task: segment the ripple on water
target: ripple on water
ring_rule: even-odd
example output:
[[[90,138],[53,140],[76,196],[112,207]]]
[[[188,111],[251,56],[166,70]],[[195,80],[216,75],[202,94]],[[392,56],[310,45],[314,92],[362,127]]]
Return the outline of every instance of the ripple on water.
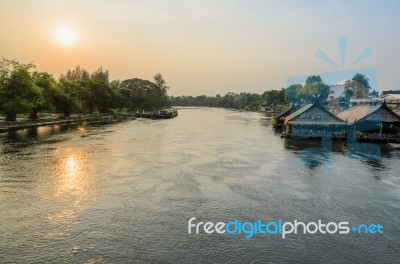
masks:
[[[4,262],[39,263],[54,262],[83,263],[321,263],[345,262],[351,258],[355,263],[376,262],[395,262],[400,257],[397,248],[400,201],[399,152],[381,148],[381,160],[370,160],[372,153],[364,153],[361,144],[356,151],[350,152],[345,142],[332,142],[332,151],[319,151],[324,145],[318,141],[298,141],[281,139],[270,126],[270,121],[261,114],[213,109],[191,108],[181,109],[177,118],[169,120],[152,120],[144,119],[103,126],[50,127],[38,130],[23,130],[0,137],[0,254],[6,257]],[[283,240],[280,236],[258,234],[247,240],[244,235],[187,234],[187,220],[194,216],[199,221],[231,221],[237,219],[243,221],[271,220],[328,221],[373,222],[382,223],[387,231],[383,236],[365,237],[350,235],[293,235]],[[362,159],[348,159],[356,156]]]

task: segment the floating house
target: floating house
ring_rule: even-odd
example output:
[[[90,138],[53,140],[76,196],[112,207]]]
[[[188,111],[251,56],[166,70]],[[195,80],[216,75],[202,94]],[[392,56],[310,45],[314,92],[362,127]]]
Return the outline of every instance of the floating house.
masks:
[[[346,136],[347,125],[346,122],[333,114],[320,104],[319,100],[316,100],[313,104],[309,104],[285,117],[284,123],[287,135],[296,138],[321,138],[326,137],[341,138],[345,138]]]
[[[290,115],[290,114],[295,112],[297,110],[295,106],[293,104],[291,107],[275,116],[274,117],[272,123],[274,127],[283,127],[284,125],[285,118]]]
[[[358,131],[364,133],[370,134],[389,135],[397,135],[398,132],[400,132],[400,116],[388,107],[385,101],[383,104],[375,105],[362,105],[350,108],[338,114],[338,117],[342,120],[347,122],[349,126],[349,132],[355,133]]]

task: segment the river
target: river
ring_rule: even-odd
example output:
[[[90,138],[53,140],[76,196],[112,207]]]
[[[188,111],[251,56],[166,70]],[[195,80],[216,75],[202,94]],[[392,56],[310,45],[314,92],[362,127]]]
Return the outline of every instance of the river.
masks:
[[[341,142],[300,141],[280,138],[270,125],[271,121],[259,113],[207,108],[181,108],[177,118],[166,120],[153,120],[141,119],[106,125],[53,126],[33,128],[0,134],[0,263],[294,263],[398,263],[400,256],[400,150],[389,150],[385,145],[369,145]],[[347,221],[350,228],[357,224],[381,224],[384,233],[366,234],[351,231],[347,234],[300,233],[287,235],[284,240],[280,234],[256,234],[247,240],[246,234],[206,234],[203,230],[198,234],[188,234],[188,220],[196,216],[195,224],[199,222],[264,221],[340,222]]]

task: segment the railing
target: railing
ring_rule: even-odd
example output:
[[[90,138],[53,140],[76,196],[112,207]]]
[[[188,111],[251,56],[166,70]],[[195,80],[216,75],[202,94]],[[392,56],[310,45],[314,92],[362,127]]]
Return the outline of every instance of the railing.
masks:
[[[293,137],[322,137],[341,138],[345,138],[347,133],[343,132],[331,131],[317,130],[299,129],[293,129],[291,134],[292,134]]]
[[[400,141],[400,137],[399,135],[385,134],[364,134],[358,137],[359,140],[369,140],[384,141],[389,142]]]

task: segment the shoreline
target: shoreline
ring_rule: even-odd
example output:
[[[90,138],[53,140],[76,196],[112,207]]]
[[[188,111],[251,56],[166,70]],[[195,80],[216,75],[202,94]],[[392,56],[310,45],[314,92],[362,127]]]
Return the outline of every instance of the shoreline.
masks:
[[[137,119],[133,116],[116,117],[111,115],[86,115],[82,116],[63,118],[45,119],[31,120],[27,120],[11,122],[1,121],[0,124],[0,133],[5,133],[11,131],[22,129],[38,127],[44,126],[61,125],[72,125],[81,123],[86,122],[90,124],[101,123],[116,123],[121,122],[125,120],[132,120]]]

